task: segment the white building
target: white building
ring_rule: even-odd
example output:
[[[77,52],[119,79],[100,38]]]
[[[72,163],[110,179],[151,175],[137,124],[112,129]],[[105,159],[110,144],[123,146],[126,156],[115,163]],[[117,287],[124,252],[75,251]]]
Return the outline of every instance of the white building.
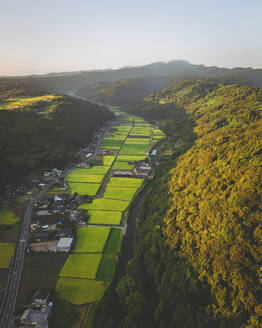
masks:
[[[57,252],[69,252],[70,250],[71,245],[73,241],[73,238],[67,238],[63,237],[62,239],[61,237],[57,245],[58,246],[50,246],[49,249],[50,251]]]

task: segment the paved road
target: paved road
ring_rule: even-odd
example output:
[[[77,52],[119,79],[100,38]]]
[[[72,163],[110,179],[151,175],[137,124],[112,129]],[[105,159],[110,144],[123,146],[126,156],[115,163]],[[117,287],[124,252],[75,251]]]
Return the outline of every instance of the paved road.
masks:
[[[2,306],[0,310],[0,328],[9,328],[11,324],[13,314],[15,306],[21,278],[21,276],[23,269],[24,260],[26,252],[28,236],[30,231],[30,226],[32,210],[35,202],[51,187],[58,181],[54,180],[44,188],[33,198],[31,200],[27,206],[23,219],[21,223],[21,228],[19,240],[17,242],[16,251],[11,264],[8,277],[8,282],[6,287],[6,291],[4,296],[4,300]]]

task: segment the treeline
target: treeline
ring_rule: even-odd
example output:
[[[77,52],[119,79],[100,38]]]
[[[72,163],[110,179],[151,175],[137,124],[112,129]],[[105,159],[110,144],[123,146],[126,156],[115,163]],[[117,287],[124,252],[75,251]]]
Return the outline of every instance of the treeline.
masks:
[[[55,99],[50,103],[41,102],[23,107],[0,110],[0,170],[1,172],[0,185],[9,184],[17,178],[34,171],[41,169],[56,167],[63,168],[68,160],[70,160],[78,148],[82,145],[89,143],[93,132],[100,127],[107,121],[113,118],[113,114],[103,107],[67,96],[63,96]],[[2,94],[14,97],[23,96],[33,97],[31,96],[41,95],[41,92],[32,90],[24,90],[19,88],[10,90],[2,90]]]
[[[140,104],[129,110],[159,124],[175,138],[182,138],[188,133],[190,137],[187,142],[195,140],[191,147],[183,154],[178,153],[164,166],[162,171],[153,184],[152,190],[147,196],[139,214],[135,236],[133,257],[128,263],[121,277],[115,282],[115,286],[106,294],[97,317],[96,327],[139,327],[143,328],[156,327],[262,327],[262,276],[261,267],[262,253],[261,200],[262,190],[261,181],[262,131],[261,111],[262,105],[262,88],[220,84],[216,80],[201,80],[181,82],[147,98]],[[118,313],[111,308],[111,304],[118,305]],[[187,123],[183,129],[183,121]]]

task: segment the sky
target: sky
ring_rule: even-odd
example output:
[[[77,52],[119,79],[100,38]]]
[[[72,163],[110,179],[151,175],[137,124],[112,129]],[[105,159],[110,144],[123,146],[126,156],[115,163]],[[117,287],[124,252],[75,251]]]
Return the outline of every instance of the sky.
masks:
[[[262,0],[256,0],[155,0],[21,0],[0,0],[0,76],[11,75],[43,74],[53,72],[88,70],[96,69],[117,68],[124,66],[138,66],[154,62],[181,59],[186,60],[194,64],[204,64],[208,66],[233,67],[247,67],[262,68],[262,40],[261,36],[262,26]]]

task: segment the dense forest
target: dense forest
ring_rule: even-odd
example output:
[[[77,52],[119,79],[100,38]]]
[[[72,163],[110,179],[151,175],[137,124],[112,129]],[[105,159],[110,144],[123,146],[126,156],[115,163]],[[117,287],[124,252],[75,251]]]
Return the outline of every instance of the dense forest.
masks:
[[[97,316],[96,327],[158,327],[250,327],[262,327],[262,274],[261,270],[262,250],[261,202],[262,128],[261,112],[262,106],[262,88],[220,83],[216,80],[199,79],[182,81],[160,92],[147,97],[143,102],[125,109],[130,113],[139,114],[148,120],[158,123],[170,136],[174,141],[183,140],[185,148],[174,153],[170,159],[165,161],[142,205],[137,220],[133,256],[119,272],[113,285],[106,294]]]
[[[42,91],[21,88],[20,86],[13,86],[2,83],[0,86],[0,150],[1,154],[0,161],[0,167],[1,173],[0,186],[9,183],[22,176],[31,172],[41,169],[56,167],[64,167],[67,161],[72,157],[79,147],[90,142],[92,134],[107,121],[113,119],[113,114],[104,107],[93,104],[67,96],[49,95],[45,95]]]

